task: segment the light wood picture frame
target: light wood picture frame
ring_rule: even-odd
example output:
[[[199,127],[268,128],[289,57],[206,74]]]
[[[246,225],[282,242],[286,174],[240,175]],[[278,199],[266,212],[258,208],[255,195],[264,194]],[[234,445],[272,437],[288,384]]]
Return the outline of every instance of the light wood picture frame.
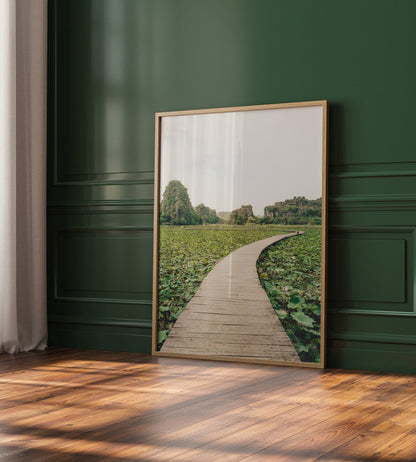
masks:
[[[156,355],[323,368],[326,360],[327,161],[328,102],[317,101],[157,113],[155,117],[155,190],[152,354]]]

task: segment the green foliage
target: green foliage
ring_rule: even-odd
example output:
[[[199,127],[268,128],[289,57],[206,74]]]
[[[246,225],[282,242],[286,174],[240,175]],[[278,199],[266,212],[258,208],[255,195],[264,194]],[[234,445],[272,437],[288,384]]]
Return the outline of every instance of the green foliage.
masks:
[[[208,207],[203,204],[200,204],[195,207],[195,212],[199,215],[202,224],[215,224],[219,222],[220,220],[216,213],[216,211]]]
[[[247,220],[246,224],[256,224],[257,222],[257,218],[253,216],[249,216]]]
[[[306,227],[304,234],[276,243],[263,251],[258,260],[257,265],[259,279],[267,294],[278,316],[296,349],[302,361],[319,362],[320,352],[321,265],[321,227]]]
[[[235,225],[242,225],[246,224],[249,219],[254,218],[253,210],[251,205],[243,205],[238,209],[236,209],[231,212],[230,219],[230,224]]]
[[[298,323],[303,326],[311,328],[314,327],[314,320],[310,317],[306,315],[303,311],[296,311],[291,313],[291,317]]]
[[[287,224],[291,225],[300,224],[321,225],[322,203],[322,199],[311,200],[307,199],[303,196],[299,196],[280,202],[275,202],[274,205],[266,206],[264,209],[264,216],[261,220],[265,223]]]
[[[163,343],[166,339],[169,333],[169,330],[159,330],[158,333],[158,344],[163,344]]]
[[[184,185],[179,180],[171,180],[164,191],[160,207],[160,224],[183,225],[194,225],[202,223],[201,217],[197,214],[193,208],[189,198],[188,192]]]
[[[273,225],[269,226],[261,226],[251,225],[247,226],[209,225],[205,226],[192,226],[182,227],[160,226],[159,283],[159,310],[158,331],[169,331],[184,308],[191,299],[199,287],[203,279],[219,260],[238,248],[261,239],[287,232],[292,232],[294,228]],[[164,340],[164,338],[159,341],[159,348]]]

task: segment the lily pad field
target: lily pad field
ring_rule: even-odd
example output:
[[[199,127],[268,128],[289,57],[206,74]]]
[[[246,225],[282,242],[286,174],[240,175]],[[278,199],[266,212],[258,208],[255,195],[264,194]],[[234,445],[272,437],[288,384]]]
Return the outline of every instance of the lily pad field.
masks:
[[[311,362],[320,362],[320,327],[321,305],[321,227],[305,227],[305,234],[282,241],[265,249],[258,260],[257,267],[260,281],[268,296],[273,307],[302,361]]]
[[[238,248],[256,241],[280,234],[302,231],[305,233],[272,245],[263,251],[257,263],[259,279],[269,298],[276,313],[283,325],[302,361],[319,362],[320,328],[321,270],[320,248],[321,242],[321,227],[312,225],[297,225],[256,224],[226,225],[215,224],[182,226],[160,226],[158,314],[158,343],[159,349],[167,337],[177,318],[196,292],[205,277],[219,260]]]

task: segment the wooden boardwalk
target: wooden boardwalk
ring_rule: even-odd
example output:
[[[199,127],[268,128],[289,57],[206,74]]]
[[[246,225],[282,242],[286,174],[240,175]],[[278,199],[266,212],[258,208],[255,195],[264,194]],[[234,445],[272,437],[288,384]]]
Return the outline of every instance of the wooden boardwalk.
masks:
[[[259,281],[256,266],[257,259],[265,248],[278,241],[297,234],[293,233],[273,236],[239,248],[220,261],[204,279],[199,289],[180,315],[161,349],[161,353],[170,353],[192,355],[216,356],[263,360],[301,362]]]

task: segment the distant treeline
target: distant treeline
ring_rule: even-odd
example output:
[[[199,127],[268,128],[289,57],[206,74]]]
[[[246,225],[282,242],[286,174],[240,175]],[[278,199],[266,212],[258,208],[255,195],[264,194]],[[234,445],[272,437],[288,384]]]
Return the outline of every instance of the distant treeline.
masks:
[[[266,206],[264,209],[264,216],[261,220],[265,223],[288,224],[321,224],[322,208],[322,199],[311,200],[307,199],[303,196],[299,196],[280,202],[275,202],[274,205]]]
[[[232,224],[242,225],[247,223],[266,224],[286,224],[290,225],[303,224],[313,224],[317,225],[321,224],[322,199],[308,200],[303,196],[300,196],[280,202],[276,202],[272,205],[265,207],[263,217],[255,217],[251,205],[244,205],[239,208],[231,212],[229,223]]]
[[[309,200],[302,196],[296,197],[281,202],[277,202],[264,208],[264,213],[263,217],[254,216],[252,205],[242,205],[241,207],[230,212],[217,212],[201,203],[195,207],[192,206],[187,189],[179,180],[171,180],[164,191],[160,208],[160,223],[174,225],[190,225],[228,223],[234,225],[243,225],[252,223],[257,224],[321,224],[321,220],[322,202],[321,198],[314,200]]]
[[[179,180],[171,180],[164,191],[160,208],[160,224],[181,225],[217,224],[221,221],[214,210],[201,203],[194,208],[190,201],[187,189]]]

